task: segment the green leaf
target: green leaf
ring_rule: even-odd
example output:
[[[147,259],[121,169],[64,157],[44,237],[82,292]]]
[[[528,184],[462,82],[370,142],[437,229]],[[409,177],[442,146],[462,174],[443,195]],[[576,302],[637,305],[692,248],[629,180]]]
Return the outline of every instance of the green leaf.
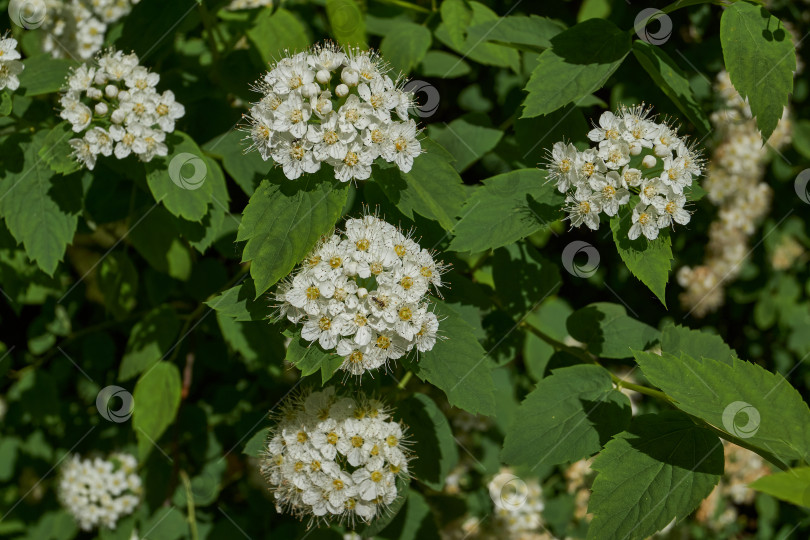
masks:
[[[649,44],[641,40],[635,40],[632,49],[634,55],[656,84],[675,104],[701,132],[706,133],[712,130],[709,121],[694,95],[688,79],[681,69],[670,56],[665,53],[661,47]]]
[[[467,33],[467,28],[486,23],[493,23],[502,19],[499,15],[483,4],[473,1],[467,2],[469,9],[465,6],[464,2],[446,0],[441,7],[443,21],[435,31],[436,38],[464,57],[481,64],[499,67],[508,67],[517,73],[520,69],[520,56],[518,51],[509,47],[483,41],[478,37],[473,36]],[[446,9],[445,4],[451,4]]]
[[[271,316],[272,310],[270,299],[256,295],[255,286],[252,279],[248,277],[241,283],[216,295],[205,303],[219,314],[232,318],[236,321],[261,321],[267,319]]]
[[[207,213],[200,222],[190,221],[180,218],[176,218],[178,231],[185,237],[193,248],[200,253],[205,253],[208,248],[227,231],[232,231],[237,226],[239,221],[237,217],[228,213],[230,198],[225,181],[224,175],[218,163],[213,158],[203,155],[202,159],[205,163],[208,172],[204,182],[212,187],[211,202]],[[226,224],[226,219],[231,222]]]
[[[67,175],[82,169],[82,165],[72,157],[73,150],[69,143],[70,139],[79,137],[72,130],[70,122],[61,122],[54,127],[48,134],[43,143],[43,146],[39,149],[38,154],[49,166],[51,170],[59,174]]]
[[[468,74],[471,70],[470,65],[460,57],[444,51],[429,50],[425,55],[421,64],[421,72],[425,77],[454,78],[460,77]]]
[[[253,457],[261,457],[266,449],[267,439],[271,428],[263,428],[256,432],[247,442],[242,453]]]
[[[46,53],[22,60],[25,68],[19,76],[20,86],[18,92],[25,96],[33,96],[58,92],[62,89],[71,68],[79,66],[78,62],[68,59],[52,59],[50,55]]]
[[[333,365],[340,359],[339,367],[343,360],[339,355],[325,351],[319,346],[317,342],[309,342],[300,337],[300,328],[293,331],[284,331],[285,336],[292,339],[287,347],[286,361],[295,366],[301,371],[302,377],[307,376],[320,371],[323,364]]]
[[[631,417],[630,399],[615,388],[607,369],[594,365],[578,365],[554,370],[550,376],[542,379],[522,403],[507,432],[501,456],[503,461],[511,465],[529,467],[533,470],[539,466],[550,466],[578,460],[593,455],[615,434],[627,428]]]
[[[284,55],[284,51],[301,52],[309,46],[310,42],[306,28],[295,15],[283,8],[279,8],[274,12],[269,9],[260,11],[253,24],[247,31],[247,35],[256,47],[265,63],[271,64]]]
[[[22,243],[29,258],[51,277],[59,262],[63,259],[67,245],[71,243],[77,228],[82,196],[81,180],[76,177],[66,178],[56,177],[45,162],[39,157],[38,152],[47,137],[47,132],[41,131],[35,134],[29,143],[21,143],[24,166],[18,171],[6,171],[0,185],[0,214],[5,220],[8,229],[17,241]]]
[[[128,238],[137,251],[145,258],[150,265],[157,270],[177,279],[185,281],[190,277],[192,263],[191,252],[179,236],[177,217],[173,217],[165,208],[156,203],[152,204],[134,217]]]
[[[458,463],[459,457],[458,447],[447,419],[433,400],[426,395],[418,393],[397,403],[397,415],[408,427],[408,433],[413,442],[412,451],[420,458],[413,461],[408,471],[419,481],[438,491],[442,491],[446,478]]]
[[[367,48],[365,37],[365,20],[358,4],[355,0],[326,0],[326,11],[332,32],[339,44],[344,46],[359,47],[363,49]]]
[[[450,250],[475,253],[508,245],[547,227],[556,220],[563,217],[561,210],[564,200],[563,195],[558,193],[553,184],[546,181],[546,171],[538,169],[520,169],[486,179],[481,187],[475,188],[460,212],[461,217],[454,230],[455,236],[450,245]]]
[[[380,45],[380,51],[385,59],[395,70],[408,73],[420,63],[430,47],[432,40],[432,34],[427,27],[413,23],[403,22],[395,25],[391,32],[386,33]]]
[[[587,539],[622,538],[628,540],[643,539],[662,529],[674,519],[680,520],[689,515],[712,490],[723,474],[724,462],[722,443],[711,431],[697,426],[687,417],[674,411],[668,411],[658,414],[648,414],[634,418],[628,430],[614,437],[594,461],[592,467],[598,474],[594,482],[588,512],[595,514],[588,531]]]
[[[573,338],[586,344],[590,352],[597,356],[605,358],[629,358],[633,356],[633,350],[645,350],[661,338],[661,333],[656,329],[628,316],[623,306],[611,303],[593,303],[574,312],[566,322],[569,333]]]
[[[318,173],[306,176],[292,182],[288,180],[265,180],[254,193],[245,209],[238,231],[237,242],[246,241],[241,262],[252,261],[250,271],[256,287],[257,298],[279,280],[288,275],[297,263],[301,261],[314,246],[320,237],[331,232],[340,216],[348,195],[348,183],[342,183],[331,178],[331,174],[323,170]]]
[[[720,25],[720,35],[725,65],[732,83],[742,97],[747,99],[764,141],[768,139],[775,129],[793,90],[793,75],[796,69],[796,56],[790,33],[785,29],[780,20],[772,16],[764,7],[739,0],[724,10]]]
[[[372,175],[390,201],[396,205],[398,209],[410,219],[413,219],[414,212],[438,222],[446,230],[452,229],[466,196],[462,180],[451,164],[449,154],[439,145],[428,139],[422,139],[423,154],[415,158],[411,171],[403,174],[395,167],[391,166],[375,170]]]
[[[810,507],[810,467],[802,467],[780,472],[767,476],[761,477],[749,485],[749,487],[761,492],[766,493],[784,501],[797,505],[806,507]]]
[[[134,390],[133,397],[134,406],[132,421],[138,444],[139,461],[143,462],[158,442],[159,438],[174,421],[180,403],[181,393],[181,380],[178,368],[174,365],[167,362],[160,362],[139,378]]]
[[[666,307],[666,301],[665,294],[673,257],[669,229],[663,229],[655,240],[649,240],[643,235],[634,240],[630,240],[627,235],[632,224],[632,213],[628,206],[620,208],[618,215],[611,218],[610,223],[614,241],[620,256],[632,274],[648,287]]]
[[[275,358],[284,355],[284,347],[277,329],[271,326],[265,321],[238,321],[218,311],[216,315],[217,322],[225,342],[243,358],[248,366],[258,365],[270,358]]]
[[[145,317],[134,325],[127,342],[127,347],[119,368],[118,380],[124,381],[146,371],[162,359],[174,343],[180,329],[181,323],[173,309],[165,304],[147,313]]]
[[[417,360],[408,360],[407,364],[421,380],[429,382],[445,392],[450,404],[469,412],[490,415],[495,412],[494,383],[491,373],[491,363],[486,352],[477,340],[473,329],[458,312],[440,302],[435,302],[435,312],[439,318],[439,335],[447,339],[438,339],[432,350],[420,354]]]
[[[248,196],[252,196],[262,179],[268,175],[273,166],[272,160],[264,161],[258,151],[247,151],[249,144],[244,142],[245,134],[237,130],[231,130],[214,138],[202,147],[205,151],[221,160],[225,170]]]
[[[680,357],[667,354],[663,356],[648,353],[636,352],[635,357],[647,379],[673,399],[678,408],[701,419],[741,440],[742,444],[754,447],[785,461],[810,458],[810,410],[800,395],[781,375],[772,373],[755,364],[735,358],[729,362],[706,358],[695,359],[682,353]]]
[[[177,540],[188,536],[188,522],[183,512],[179,509],[175,507],[161,507],[155,512],[153,516],[144,522],[142,528],[144,534],[148,534],[149,540]]]
[[[503,131],[490,126],[488,118],[470,115],[455,119],[448,124],[440,126],[435,124],[430,126],[429,131],[432,139],[446,149],[454,158],[453,167],[459,172],[463,171],[497,146],[503,136]]]
[[[694,358],[711,358],[731,365],[737,355],[719,336],[677,325],[668,325],[663,330],[661,342],[661,348],[664,353],[669,353],[675,356],[679,356],[684,353]]]
[[[576,25],[550,39],[553,46],[542,53],[525,89],[529,93],[524,102],[523,118],[547,114],[567,104],[589,95],[603,86],[612,73],[618,68],[630,50],[631,43],[628,34],[605,19],[590,19]]]
[[[103,258],[98,268],[98,285],[104,297],[105,306],[116,319],[122,319],[137,305],[138,273],[130,258],[123,251],[113,251]]]
[[[452,45],[457,50],[462,48],[465,42],[467,28],[472,19],[472,12],[467,6],[464,0],[446,0],[441,3],[440,8],[442,22],[445,27]]]
[[[468,29],[471,39],[492,42],[498,42],[516,46],[521,49],[534,50],[545,49],[551,47],[551,39],[566,29],[562,23],[548,18],[535,15],[526,16],[518,15],[510,15],[495,20],[473,25]]]
[[[8,116],[12,110],[12,99],[8,91],[4,90],[0,93],[0,117]]]
[[[210,173],[203,153],[189,135],[176,131],[166,139],[171,151],[166,157],[157,157],[145,164],[147,182],[155,200],[160,202],[174,215],[192,221],[200,221],[208,212],[209,204],[214,204],[212,182],[208,181]]]
[[[499,292],[502,308],[518,322],[558,289],[562,283],[557,266],[541,256],[539,251],[532,246],[524,243],[501,247],[493,254],[492,275],[495,289]],[[514,323],[510,319],[510,328]]]

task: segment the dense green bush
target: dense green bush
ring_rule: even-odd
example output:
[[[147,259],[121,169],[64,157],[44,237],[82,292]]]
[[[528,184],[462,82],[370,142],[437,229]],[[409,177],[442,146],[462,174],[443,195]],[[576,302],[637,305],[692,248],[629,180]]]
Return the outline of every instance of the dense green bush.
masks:
[[[802,47],[810,25],[806,2],[679,2],[655,7],[613,0],[551,2],[446,0],[139,0],[1,0],[0,92],[0,536],[41,540],[77,538],[532,538],[801,538],[810,533],[810,368],[810,290],[807,279],[810,129]],[[98,516],[86,508],[95,502],[116,511]]]

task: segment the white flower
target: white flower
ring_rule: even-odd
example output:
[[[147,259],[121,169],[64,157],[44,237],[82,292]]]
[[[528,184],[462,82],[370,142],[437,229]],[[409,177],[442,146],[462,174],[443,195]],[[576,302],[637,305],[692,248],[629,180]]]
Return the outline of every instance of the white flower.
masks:
[[[277,289],[278,314],[297,324],[303,321],[302,337],[311,342],[317,341],[323,349],[336,351],[344,360],[340,368],[356,376],[382,366],[407,354],[415,348],[420,352],[430,351],[436,342],[439,320],[429,309],[428,295],[431,285],[440,288],[446,267],[399,229],[372,215],[366,215],[362,219],[347,219],[345,230],[321,241],[305,260],[298,271],[283,281]],[[372,279],[376,286],[370,290],[360,286],[358,281]]]
[[[93,168],[98,155],[107,156],[113,155],[120,160],[134,153],[142,161],[148,162],[156,156],[167,156],[169,147],[165,144],[166,134],[174,130],[176,120],[184,115],[184,107],[175,101],[174,95],[170,90],[158,95],[155,87],[159,81],[159,76],[138,65],[138,57],[134,54],[124,55],[121,51],[107,50],[97,58],[97,68],[84,63],[72,71],[60,101],[62,108],[59,116],[71,123],[74,132],[83,133],[87,146],[71,141],[76,158],[88,168]]]
[[[573,196],[569,196],[566,201],[569,205],[566,209],[569,215],[568,217],[571,222],[572,226],[577,227],[583,224],[587,225],[591,230],[597,230],[599,226],[599,212],[601,209],[598,200],[594,193],[590,188],[585,187],[578,190]]]
[[[653,203],[660,215],[658,219],[658,228],[664,228],[670,226],[674,223],[685,225],[690,221],[690,213],[683,208],[686,203],[686,197],[681,194],[675,194],[670,198],[666,199],[658,197]]]
[[[114,529],[119,519],[132,513],[140,502],[142,488],[140,477],[133,473],[138,464],[130,454],[114,453],[108,459],[82,460],[76,455],[71,456],[61,467],[58,492],[60,502],[75,519],[83,530],[88,531],[101,526]]]
[[[566,144],[562,142],[557,142],[553,146],[550,156],[548,168],[549,178],[556,181],[556,188],[561,192],[566,192],[573,183],[573,178],[577,176],[577,171],[576,166],[578,151],[571,143]]]
[[[416,123],[407,117],[407,110],[413,102],[413,94],[404,90],[405,79],[393,80],[388,74],[390,70],[374,52],[353,49],[345,52],[330,43],[280,59],[255,86],[264,95],[246,117],[250,124],[246,129],[252,140],[251,149],[257,149],[264,160],[271,159],[281,166],[286,177],[295,180],[304,174],[318,171],[323,162],[333,166],[335,178],[341,181],[370,179],[373,160],[381,156],[404,172],[410,171],[413,161],[421,152]],[[283,145],[296,151],[292,159],[289,154],[275,149]],[[300,155],[301,148],[312,153]]]
[[[610,171],[603,177],[595,177],[591,179],[590,186],[595,192],[594,199],[598,202],[601,209],[609,216],[613,216],[617,214],[620,206],[626,204],[630,198],[630,192],[627,190],[623,180],[616,171]]]
[[[644,205],[643,203],[638,205],[633,209],[632,218],[632,225],[628,233],[628,238],[632,240],[636,239],[642,234],[650,240],[656,239],[659,231],[658,222],[658,212],[655,206],[651,205]]]
[[[383,514],[397,496],[396,478],[406,478],[410,456],[404,427],[391,419],[391,413],[380,401],[362,396],[348,398],[337,394],[332,386],[285,401],[278,416],[279,422],[269,433],[260,467],[273,492],[277,511],[322,522],[349,520],[351,524],[356,519],[368,522]]]

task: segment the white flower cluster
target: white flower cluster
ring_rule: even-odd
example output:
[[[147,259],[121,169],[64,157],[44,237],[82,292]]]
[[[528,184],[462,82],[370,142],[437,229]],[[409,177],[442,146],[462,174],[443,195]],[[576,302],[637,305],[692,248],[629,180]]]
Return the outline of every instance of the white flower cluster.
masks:
[[[7,89],[14,92],[19,86],[19,82],[18,75],[24,70],[24,65],[19,60],[21,56],[17,49],[18,41],[7,34],[0,38],[0,91]]]
[[[686,195],[694,180],[701,172],[701,158],[692,145],[679,135],[676,128],[650,115],[650,109],[642,106],[623,107],[615,114],[608,111],[601,115],[598,125],[588,133],[588,138],[599,145],[580,152],[573,144],[560,142],[554,144],[547,167],[550,179],[554,180],[559,191],[566,194],[566,210],[572,226],[578,227],[583,224],[594,230],[599,228],[601,211],[609,217],[616,216],[620,207],[631,202],[631,192],[639,194],[632,213],[632,225],[627,235],[631,240],[643,235],[651,240],[657,238],[659,231],[676,223],[686,225],[690,220],[690,213],[684,208],[687,201]]]
[[[353,49],[343,52],[334,45],[327,43],[282,59],[256,84],[256,89],[264,95],[246,117],[250,124],[251,148],[257,149],[264,160],[272,159],[282,167],[286,178],[295,179],[306,173],[315,173],[325,163],[334,167],[335,178],[343,182],[369,179],[374,159],[380,157],[405,172],[410,171],[414,160],[421,152],[417,125],[408,115],[408,110],[413,104],[414,94],[403,89],[405,80],[388,77],[390,69],[375,52]]]
[[[280,313],[294,323],[303,322],[301,334],[305,340],[318,343],[326,351],[334,350],[345,359],[340,368],[354,375],[386,365],[388,361],[400,358],[415,348],[420,352],[431,350],[436,342],[439,322],[427,299],[431,285],[438,289],[442,284],[441,276],[447,269],[434,259],[431,253],[394,226],[372,215],[366,215],[362,219],[347,219],[344,232],[339,232],[322,241],[305,260],[298,272],[290,276],[279,285],[275,298],[280,302]]]
[[[764,145],[749,107],[732,85],[727,72],[723,71],[718,74],[715,90],[722,100],[721,107],[710,116],[721,138],[708,164],[707,179],[704,184],[708,199],[718,207],[718,218],[710,225],[705,263],[696,267],[680,267],[677,276],[679,284],[686,289],[680,296],[682,304],[696,316],[701,317],[716,310],[723,304],[725,295],[724,284],[734,280],[739,274],[748,251],[749,239],[771,207],[772,190],[764,180],[765,167],[772,157],[767,147],[778,149],[790,142],[791,126],[787,108],[768,142]]]
[[[133,53],[127,55],[120,51],[107,50],[97,58],[97,67],[84,64],[72,71],[67,81],[67,86],[60,99],[62,109],[60,116],[71,124],[74,132],[83,133],[83,137],[69,140],[74,157],[89,169],[93,170],[98,155],[109,156],[114,154],[117,159],[123,159],[133,153],[142,161],[147,162],[157,156],[166,156],[169,151],[165,143],[166,133],[174,132],[175,122],[185,114],[184,106],[176,102],[173,92],[168,90],[160,94],[155,88],[160,79],[159,75],[140,65],[137,55]]]
[[[273,7],[273,0],[231,0],[230,4],[226,8],[227,10],[232,11],[242,10],[253,9],[261,7]]]
[[[495,506],[494,514],[498,538],[520,538],[526,534],[539,532],[543,522],[542,513],[544,506],[541,488],[536,478],[525,482],[513,474],[508,468],[505,468],[487,484],[490,496]]]
[[[58,492],[61,503],[76,519],[83,530],[89,531],[95,527],[102,526],[114,529],[118,520],[134,511],[140,502],[142,488],[141,478],[136,474],[137,462],[133,456],[123,453],[112,453],[108,459],[95,458],[82,460],[75,454],[62,466]]]
[[[391,412],[378,400],[365,397],[352,398],[338,395],[332,386],[322,390],[304,394],[283,404],[278,425],[271,431],[260,468],[271,486],[279,513],[287,512],[299,517],[307,516],[316,521],[348,520],[352,524],[357,517],[365,523],[382,514],[397,496],[396,479],[407,478],[410,454],[406,446],[405,428],[391,418]]]
[[[64,57],[90,59],[102,48],[108,27],[128,14],[140,0],[45,0],[45,18],[41,27],[43,31],[43,50],[55,58]]]

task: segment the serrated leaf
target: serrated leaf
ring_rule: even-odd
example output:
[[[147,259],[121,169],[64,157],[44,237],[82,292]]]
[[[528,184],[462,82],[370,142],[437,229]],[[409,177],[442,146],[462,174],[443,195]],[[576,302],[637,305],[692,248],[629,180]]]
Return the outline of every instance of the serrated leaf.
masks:
[[[413,442],[412,451],[420,458],[413,461],[408,471],[419,481],[438,491],[442,490],[446,478],[458,463],[459,455],[457,444],[447,418],[432,399],[426,395],[417,393],[397,404],[397,415],[409,428],[409,434]]]
[[[720,35],[725,65],[732,83],[742,97],[747,99],[764,141],[769,138],[775,129],[793,90],[793,75],[796,69],[796,53],[790,34],[778,19],[772,16],[764,7],[739,0],[724,10],[720,25]]]
[[[340,359],[338,366],[342,363],[343,359],[337,354],[325,351],[319,346],[317,342],[310,342],[303,339],[300,334],[300,329],[293,331],[285,331],[284,335],[292,340],[287,347],[286,361],[298,368],[301,372],[302,377],[310,375],[321,370],[323,364],[334,365]]]
[[[338,43],[344,46],[367,48],[365,37],[365,20],[363,14],[357,1],[353,0],[326,0],[326,11],[332,32]]]
[[[310,44],[306,28],[295,15],[282,7],[274,11],[267,9],[260,12],[253,24],[247,31],[248,37],[254,44],[265,63],[270,64],[285,55],[283,51],[300,52],[307,48]]]
[[[642,40],[635,40],[632,49],[634,55],[656,84],[675,104],[701,132],[707,133],[712,129],[709,121],[694,95],[688,79],[681,69],[670,56],[665,53],[661,47],[650,44]]]
[[[440,6],[442,22],[445,26],[451,42],[455,49],[460,49],[464,46],[467,28],[472,18],[472,13],[463,0],[445,0]]]
[[[134,325],[127,342],[126,350],[119,367],[118,379],[122,381],[129,379],[147,370],[161,360],[174,343],[180,329],[180,321],[173,309],[165,305],[151,311]]]
[[[645,350],[661,338],[661,334],[658,330],[627,315],[624,307],[617,304],[600,302],[591,304],[574,312],[566,321],[568,331],[573,338],[586,344],[590,352],[599,357],[610,358],[629,358],[633,356],[633,350]]]
[[[610,219],[610,223],[614,241],[620,256],[632,274],[648,287],[666,307],[666,301],[665,294],[673,257],[669,229],[662,229],[655,240],[649,240],[643,235],[634,240],[630,240],[627,235],[632,224],[632,217],[630,207],[622,207],[617,215]]]
[[[490,372],[491,368],[487,353],[476,339],[473,328],[454,310],[440,302],[436,302],[435,311],[439,319],[439,335],[446,338],[437,340],[432,350],[419,354],[418,359],[406,360],[410,368],[419,378],[436,386],[446,394],[450,404],[472,413],[490,415],[495,412],[494,383]]]
[[[472,39],[493,42],[498,42],[512,45],[522,49],[533,50],[545,49],[551,46],[551,39],[566,29],[562,23],[548,18],[535,15],[526,16],[518,15],[509,15],[496,20],[473,25],[468,30]]]
[[[471,71],[470,65],[459,56],[443,51],[429,50],[423,58],[421,65],[421,74],[427,77],[450,78],[455,78],[463,76],[467,74]]]
[[[408,218],[413,219],[414,212],[438,222],[446,230],[452,229],[466,196],[461,178],[451,164],[446,151],[439,145],[428,139],[422,139],[422,146],[424,153],[415,158],[411,172],[401,173],[395,166],[373,170],[373,180],[379,184],[386,196]]]
[[[252,195],[263,178],[267,177],[273,166],[272,160],[264,161],[258,151],[247,151],[249,144],[244,142],[245,134],[237,130],[231,130],[214,138],[203,146],[204,150],[215,157],[221,159],[225,170],[248,196]]]
[[[76,61],[68,59],[55,59],[46,53],[22,60],[25,68],[19,76],[20,86],[18,92],[25,96],[33,96],[58,92],[65,85],[70,69],[79,65]]]
[[[773,496],[781,500],[797,505],[806,507],[810,507],[810,467],[801,467],[775,473],[771,475],[762,477],[747,486],[748,487]]]
[[[634,418],[628,430],[615,436],[593,462],[592,468],[599,472],[593,485],[588,511],[595,514],[588,530],[587,539],[622,538],[628,540],[643,539],[662,529],[674,519],[680,520],[689,515],[712,490],[723,474],[724,462],[722,443],[711,431],[697,426],[686,416],[673,410],[657,414],[648,414]]]
[[[454,230],[455,236],[451,242],[450,250],[475,253],[504,246],[526,237],[547,226],[563,216],[561,209],[565,198],[557,191],[552,183],[546,181],[546,171],[538,169],[521,169],[492,177],[483,181],[483,186],[476,188],[460,212],[461,217]]]
[[[174,421],[180,403],[181,391],[181,380],[178,368],[174,365],[167,362],[160,362],[142,376],[136,384],[133,394],[133,400],[134,404],[132,421],[138,444],[139,461],[144,462],[163,433]]]
[[[611,436],[626,429],[631,419],[630,399],[615,388],[609,374],[604,368],[593,365],[579,365],[554,370],[550,376],[542,379],[521,404],[507,432],[501,457],[509,465],[530,467],[533,471],[538,466],[551,466],[581,459],[597,453]]]
[[[71,155],[73,150],[69,143],[70,139],[79,137],[72,130],[70,122],[61,122],[54,127],[48,134],[38,152],[38,154],[49,166],[53,171],[59,174],[67,175],[82,169],[82,165]]]
[[[380,45],[380,51],[385,59],[395,70],[409,73],[421,62],[430,47],[432,40],[432,34],[427,27],[413,23],[403,22],[395,25],[392,31],[386,33]]]
[[[511,315],[515,321],[521,320],[544,300],[557,291],[562,283],[558,267],[543,257],[537,249],[525,243],[520,243],[500,248],[494,253],[492,267],[492,278],[502,304],[502,309]],[[509,320],[509,326],[513,326],[513,321]]]
[[[262,428],[253,435],[250,438],[245,445],[243,450],[243,454],[259,458],[265,452],[267,443],[268,435],[271,429],[272,428]]]
[[[218,294],[204,303],[222,315],[230,317],[237,321],[260,321],[269,318],[272,312],[269,298],[264,298],[257,296],[253,280],[248,277],[239,284]]]
[[[192,262],[191,251],[179,236],[177,219],[164,208],[157,203],[153,203],[133,217],[133,225],[130,229],[128,238],[137,251],[142,255],[153,268],[172,277],[184,281],[188,279],[191,273]]]
[[[17,241],[22,243],[29,258],[51,277],[63,258],[68,244],[72,242],[77,228],[82,194],[81,181],[78,177],[57,178],[37,153],[47,136],[47,132],[41,131],[35,134],[29,143],[21,143],[23,154],[23,166],[20,171],[6,171],[4,177],[0,182],[0,214],[5,220],[8,229]]]
[[[738,356],[719,336],[677,325],[668,325],[663,329],[661,341],[661,348],[663,352],[678,356],[684,353],[694,358],[711,358],[729,364]]]
[[[503,131],[491,126],[489,121],[485,116],[467,115],[440,126],[435,124],[430,126],[429,131],[432,139],[446,149],[454,158],[453,167],[460,173],[496,147],[503,137]]]
[[[241,262],[252,261],[250,272],[255,284],[257,297],[290,272],[314,246],[320,237],[331,232],[340,215],[348,195],[348,183],[340,183],[323,170],[318,173],[303,177],[293,182],[286,179],[264,181],[255,192],[244,211],[237,235],[237,241],[246,241]]]
[[[190,221],[199,221],[208,213],[209,205],[213,203],[213,182],[208,178],[214,174],[209,170],[209,162],[205,159],[203,153],[191,137],[184,133],[176,131],[167,137],[167,143],[171,151],[166,157],[157,157],[145,164],[147,182],[155,200],[160,202],[174,215]]]
[[[211,201],[207,212],[200,222],[189,221],[181,218],[176,218],[178,231],[185,237],[193,248],[200,253],[205,253],[209,247],[227,231],[233,230],[234,225],[238,226],[238,217],[229,214],[229,205],[230,199],[222,170],[217,162],[209,156],[202,156],[203,160],[206,164],[208,173],[204,181],[211,186]],[[225,223],[226,219],[231,220],[233,223]]]
[[[706,358],[695,359],[685,354],[660,356],[648,353],[636,352],[635,357],[647,379],[673,399],[678,408],[703,420],[754,447],[785,461],[810,458],[810,410],[800,395],[781,375],[772,373],[755,364],[735,358],[729,362]]]
[[[567,104],[589,95],[603,86],[612,73],[618,68],[630,50],[631,43],[628,35],[607,20],[601,19],[588,19],[551,38],[552,47],[542,53],[525,89],[529,93],[524,102],[523,117],[531,117],[550,113]]]

